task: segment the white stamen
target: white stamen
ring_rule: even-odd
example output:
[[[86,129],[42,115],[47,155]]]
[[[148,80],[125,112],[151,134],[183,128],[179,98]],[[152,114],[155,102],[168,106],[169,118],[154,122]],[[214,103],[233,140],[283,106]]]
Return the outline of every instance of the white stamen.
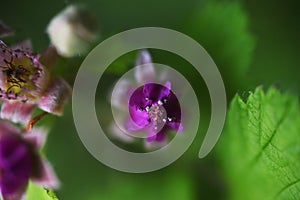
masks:
[[[147,113],[148,111],[149,113],[150,108],[148,105],[145,109]]]

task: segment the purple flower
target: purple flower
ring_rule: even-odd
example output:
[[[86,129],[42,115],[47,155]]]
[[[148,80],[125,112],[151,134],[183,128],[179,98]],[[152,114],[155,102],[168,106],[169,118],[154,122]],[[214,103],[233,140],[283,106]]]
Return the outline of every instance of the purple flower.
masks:
[[[68,83],[59,77],[52,77],[50,72],[52,63],[54,58],[52,48],[50,48],[41,55],[35,55],[30,52],[31,47],[30,42],[26,42],[21,45],[16,47],[13,49],[8,47],[5,43],[0,40],[0,97],[4,103],[3,103],[0,114],[2,119],[8,119],[14,122],[26,123],[31,117],[31,113],[36,104],[41,109],[47,112],[59,115],[62,114],[64,105],[71,94],[71,89]]]
[[[182,131],[181,116],[181,110],[179,102],[177,98],[171,89],[171,82],[163,78],[159,81],[165,83],[164,85],[156,83],[154,83],[156,78],[158,77],[152,64],[151,56],[147,50],[141,50],[138,55],[136,61],[136,65],[144,65],[139,67],[135,68],[134,74],[136,82],[136,86],[128,80],[120,80],[118,85],[115,89],[114,94],[114,98],[112,100],[112,105],[128,113],[121,129],[126,130],[133,135],[138,131],[144,132],[148,143],[151,142],[167,142],[167,133],[171,130]],[[132,141],[131,137],[121,132],[114,123],[111,129],[113,134],[126,141]]]
[[[19,200],[23,198],[28,183],[30,179],[34,182],[48,188],[58,188],[58,181],[51,167],[47,161],[39,155],[39,151],[45,140],[45,134],[43,130],[35,128],[25,132],[21,130],[9,123],[4,121],[0,121],[0,186],[2,198],[5,200]]]
[[[164,140],[167,132],[169,129],[180,130],[182,129],[181,120],[181,112],[180,105],[176,96],[171,90],[171,85],[168,81],[165,86],[159,84],[153,83],[148,83],[136,89],[131,96],[128,104],[130,116],[132,120],[127,120],[125,126],[128,131],[134,131],[142,129],[147,127],[148,138],[146,139],[149,141],[154,141],[152,140],[160,141]]]

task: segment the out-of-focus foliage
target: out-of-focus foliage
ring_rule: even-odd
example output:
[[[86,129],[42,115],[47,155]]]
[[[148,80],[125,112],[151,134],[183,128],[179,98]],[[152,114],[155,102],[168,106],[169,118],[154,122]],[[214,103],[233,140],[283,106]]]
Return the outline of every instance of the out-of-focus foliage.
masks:
[[[101,199],[117,200],[124,199],[138,200],[142,198],[140,194],[143,194],[142,199],[145,200],[161,199],[168,200],[184,200],[195,199],[195,193],[194,189],[195,189],[191,176],[185,171],[172,171],[171,173],[165,174],[161,174],[158,182],[157,176],[150,175],[148,173],[147,178],[142,176],[137,175],[131,176],[123,174],[121,177],[125,177],[122,179],[116,176],[112,177],[109,183],[102,188],[99,188],[96,194],[94,196],[92,193],[88,199],[95,199],[99,198],[99,193],[101,190]],[[138,196],[133,194],[138,193]]]
[[[236,1],[230,2],[208,1],[202,4],[197,13],[196,11],[188,25],[188,34],[200,42],[212,57],[225,79],[231,81],[226,82],[228,85],[235,84],[245,78],[245,74],[248,70],[252,57],[255,45],[255,39],[252,33],[250,32],[249,27],[248,17],[240,2]]]
[[[254,199],[261,200],[275,199],[288,200],[296,200],[300,198],[300,161],[299,157],[300,153],[300,115],[298,102],[297,98],[289,94],[282,94],[276,88],[271,88],[265,93],[262,88],[257,88],[255,92],[250,94],[246,100],[236,95],[231,104],[229,113],[228,114],[227,125],[217,149],[219,159],[225,174],[225,179],[229,186],[230,195],[228,199],[235,200],[250,200]]]

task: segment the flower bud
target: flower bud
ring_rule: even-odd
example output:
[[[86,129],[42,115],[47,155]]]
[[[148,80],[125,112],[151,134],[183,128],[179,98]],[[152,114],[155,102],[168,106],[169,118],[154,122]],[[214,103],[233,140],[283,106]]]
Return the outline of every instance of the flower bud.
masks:
[[[73,57],[73,56],[85,54],[96,40],[98,38],[96,21],[94,16],[84,8],[73,5],[70,5],[64,10],[58,14],[52,19],[47,28],[47,32],[50,38],[51,42],[57,50],[59,54],[65,57]]]

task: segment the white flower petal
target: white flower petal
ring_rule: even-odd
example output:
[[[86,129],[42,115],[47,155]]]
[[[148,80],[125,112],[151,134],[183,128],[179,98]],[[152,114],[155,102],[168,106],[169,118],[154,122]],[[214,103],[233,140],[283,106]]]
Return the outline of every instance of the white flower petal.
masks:
[[[113,106],[122,110],[124,110],[128,109],[128,104],[126,96],[127,92],[131,85],[129,81],[127,80],[122,80],[118,81],[113,90],[111,98],[111,102],[112,106]]]
[[[109,130],[110,128],[111,135],[112,137],[120,140],[126,142],[133,142],[134,140],[134,138],[130,136],[125,133],[114,123],[111,124]]]
[[[136,59],[136,63],[135,63],[137,67],[135,69],[134,74],[136,81],[140,84],[142,84],[149,81],[154,80],[155,74],[155,70],[153,66],[151,57],[150,53],[146,50],[141,50],[138,54],[137,58]],[[144,66],[139,66],[142,65]]]

